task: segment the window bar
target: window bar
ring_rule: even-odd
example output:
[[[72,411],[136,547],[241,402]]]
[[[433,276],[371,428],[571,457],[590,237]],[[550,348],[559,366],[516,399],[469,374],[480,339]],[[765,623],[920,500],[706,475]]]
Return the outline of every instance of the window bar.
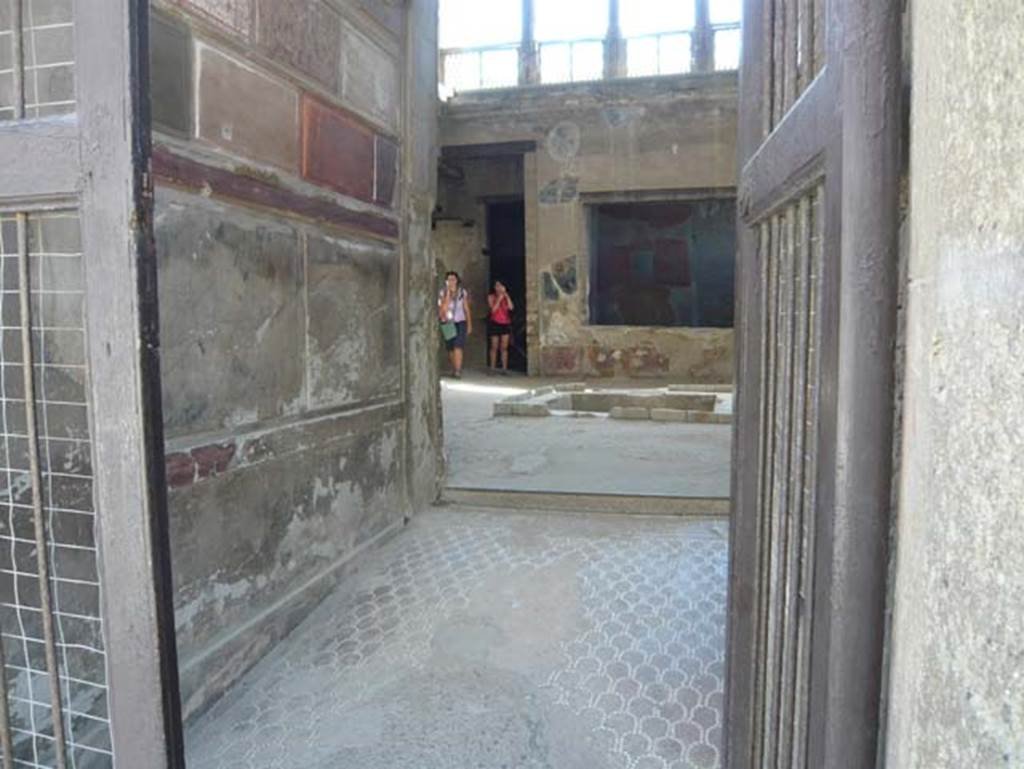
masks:
[[[26,112],[24,57],[23,6],[23,0],[9,0],[11,6],[12,24],[12,59],[14,98],[14,116],[17,121],[25,118]]]
[[[691,69],[695,72],[709,72],[714,70],[714,33],[711,27],[708,0],[696,0],[695,7],[695,20],[694,29],[691,38]]]
[[[2,639],[2,632],[0,632],[0,750],[2,750],[2,760],[0,766],[10,769],[13,767],[13,742],[9,708],[6,662]]]
[[[540,82],[539,50],[535,40],[535,13],[534,0],[523,0],[522,9],[522,32],[520,42],[520,60],[519,85],[525,85],[536,84]]]
[[[38,427],[36,416],[35,381],[31,326],[32,319],[28,237],[28,215],[22,212],[17,214],[20,318],[24,381],[24,393],[32,491],[33,517],[37,552],[36,556],[45,651],[45,658],[50,688],[51,712],[56,758],[56,769],[68,768],[60,684],[60,670],[58,666],[50,576],[48,543],[43,506]]]

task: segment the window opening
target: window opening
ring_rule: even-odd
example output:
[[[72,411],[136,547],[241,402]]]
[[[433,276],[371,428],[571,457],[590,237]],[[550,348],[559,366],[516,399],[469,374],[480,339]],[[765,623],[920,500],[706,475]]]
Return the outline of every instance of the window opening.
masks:
[[[538,83],[550,84],[601,80],[607,77],[635,77],[738,70],[741,52],[742,0],[618,0],[618,23],[613,23],[611,0],[441,0],[440,53],[441,94],[444,99],[456,92],[509,87]],[[527,18],[532,18],[532,29],[527,28]]]
[[[696,10],[694,0],[681,0],[668,5],[662,0],[623,0],[620,6],[621,32],[626,45],[627,75],[631,77],[686,73],[692,71],[693,53],[693,38],[696,25]]]
[[[462,91],[516,86],[519,82],[519,66],[521,41],[523,32],[521,0],[489,0],[485,3],[478,0],[442,0],[440,11],[441,79],[442,95]]]
[[[709,13],[713,50],[713,69],[717,71],[737,70],[739,67],[742,41],[741,26],[741,0],[710,0]]]
[[[604,74],[605,44],[609,20],[609,0],[537,0],[535,7],[535,38],[538,42],[541,83],[573,82],[603,79]]]

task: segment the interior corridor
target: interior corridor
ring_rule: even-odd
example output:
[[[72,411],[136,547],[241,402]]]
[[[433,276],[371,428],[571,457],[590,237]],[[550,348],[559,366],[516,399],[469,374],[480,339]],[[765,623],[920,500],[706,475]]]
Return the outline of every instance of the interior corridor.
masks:
[[[359,560],[353,575],[196,724],[188,735],[190,769],[369,769],[468,769],[696,769],[720,765],[728,525],[723,521],[584,516],[435,509],[418,515],[404,531],[370,557]]]

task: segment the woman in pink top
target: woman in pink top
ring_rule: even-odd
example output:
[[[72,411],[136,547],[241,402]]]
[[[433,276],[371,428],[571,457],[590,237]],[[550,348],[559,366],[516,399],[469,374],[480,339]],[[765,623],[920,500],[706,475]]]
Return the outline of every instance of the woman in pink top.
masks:
[[[501,370],[503,374],[508,375],[509,348],[511,337],[511,327],[512,319],[511,314],[514,309],[514,304],[507,292],[506,286],[500,281],[495,281],[493,290],[488,296],[488,303],[490,308],[488,333],[490,340],[489,361],[491,370],[496,370],[499,350],[501,355],[502,366]]]

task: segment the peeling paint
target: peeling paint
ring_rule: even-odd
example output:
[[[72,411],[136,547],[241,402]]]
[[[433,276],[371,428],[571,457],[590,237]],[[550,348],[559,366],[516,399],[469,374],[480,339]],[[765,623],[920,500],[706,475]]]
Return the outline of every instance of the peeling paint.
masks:
[[[538,193],[538,202],[542,205],[553,205],[569,203],[576,201],[579,195],[578,188],[580,179],[571,175],[553,180],[544,186]]]

